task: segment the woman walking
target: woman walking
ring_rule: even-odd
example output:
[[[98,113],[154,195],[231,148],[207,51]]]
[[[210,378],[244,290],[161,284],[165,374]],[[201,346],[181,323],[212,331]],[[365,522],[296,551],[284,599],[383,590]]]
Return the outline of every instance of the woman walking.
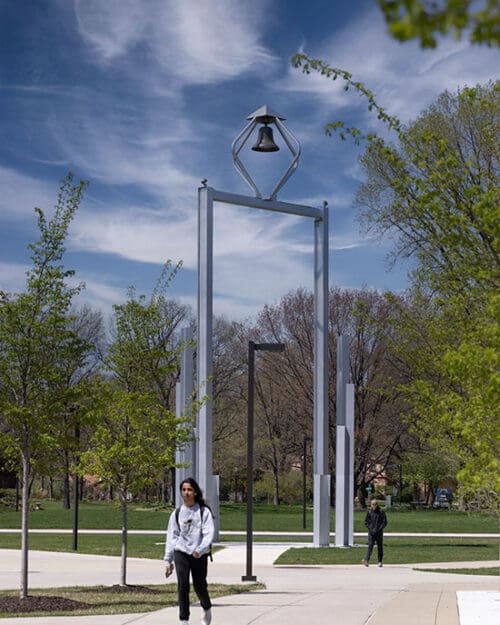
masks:
[[[207,582],[208,556],[211,550],[211,545],[214,535],[214,525],[211,511],[205,502],[200,487],[193,478],[186,478],[180,485],[180,490],[183,500],[183,504],[171,514],[168,525],[165,555],[164,559],[166,564],[165,576],[169,578],[175,565],[177,577],[179,609],[179,616],[181,625],[189,625],[190,605],[189,601],[190,585],[189,577],[191,573],[194,588],[202,607],[202,614],[201,625],[209,625],[211,621],[211,602],[208,591]]]

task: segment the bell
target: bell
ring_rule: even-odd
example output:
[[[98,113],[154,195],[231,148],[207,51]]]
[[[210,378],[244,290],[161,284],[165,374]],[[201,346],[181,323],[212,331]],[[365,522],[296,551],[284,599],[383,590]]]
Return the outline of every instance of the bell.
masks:
[[[259,128],[258,138],[255,144],[251,149],[258,152],[272,152],[279,151],[280,148],[275,144],[273,137],[273,132],[271,126],[270,128],[267,124]]]

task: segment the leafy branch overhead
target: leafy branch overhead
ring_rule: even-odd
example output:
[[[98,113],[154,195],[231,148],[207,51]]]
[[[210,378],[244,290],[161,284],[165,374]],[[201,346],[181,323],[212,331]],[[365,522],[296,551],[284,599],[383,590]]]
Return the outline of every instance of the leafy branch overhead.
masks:
[[[351,89],[357,91],[360,96],[366,98],[368,111],[373,111],[379,120],[386,124],[388,128],[400,134],[402,130],[402,125],[400,121],[396,116],[388,114],[386,110],[378,104],[373,93],[362,82],[354,80],[352,74],[344,69],[333,67],[326,63],[320,59],[312,59],[308,55],[301,53],[292,56],[292,65],[296,68],[301,68],[304,74],[309,74],[313,71],[333,81],[339,79],[344,82],[343,90],[348,91]],[[325,125],[325,133],[329,136],[338,131],[339,136],[343,141],[350,135],[358,146],[363,140],[374,141],[378,136],[374,133],[363,134],[361,130],[355,127],[346,127],[345,122],[340,120],[336,120]]]
[[[392,36],[402,42],[417,38],[423,48],[434,48],[439,44],[436,35],[447,35],[451,30],[456,38],[460,38],[464,31],[468,31],[470,41],[475,44],[485,44],[489,46],[500,46],[500,5],[499,0],[484,0],[480,3],[469,0],[442,0],[438,2],[426,0],[378,0]]]

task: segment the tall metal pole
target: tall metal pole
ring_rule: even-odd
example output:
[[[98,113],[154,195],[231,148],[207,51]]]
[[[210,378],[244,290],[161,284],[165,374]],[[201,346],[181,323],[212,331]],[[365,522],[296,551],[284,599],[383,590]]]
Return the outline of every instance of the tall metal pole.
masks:
[[[335,546],[340,547],[346,547],[353,543],[353,465],[354,443],[354,387],[349,383],[349,339],[347,335],[339,335],[337,342],[337,376],[336,413],[336,490],[335,513]]]
[[[325,201],[321,219],[315,219],[314,231],[315,235],[314,308],[314,404],[313,431],[314,453],[314,525],[313,530],[315,546],[329,546],[330,514],[330,477],[328,473],[328,232],[328,208]]]
[[[178,418],[185,417],[190,412],[192,400],[193,388],[193,362],[194,348],[192,344],[193,330],[189,326],[181,329],[181,342],[184,346],[180,361],[180,376],[179,381],[176,386],[176,415]],[[175,499],[177,508],[181,505],[183,500],[178,486],[188,477],[197,475],[196,448],[196,444],[193,431],[192,436],[193,440],[189,441],[183,449],[176,449],[176,465],[187,464],[187,467],[181,466],[177,466],[175,470]]]
[[[214,514],[216,522],[216,531],[215,540],[218,540],[218,499],[215,492],[212,468],[212,374],[213,367],[212,360],[213,291],[213,189],[204,186],[199,188],[198,219],[198,300],[197,373],[198,398],[201,403],[198,414],[198,433],[199,439],[197,459],[198,463],[198,471],[197,480]]]
[[[247,497],[246,505],[247,509],[246,551],[246,574],[242,576],[242,581],[256,581],[257,577],[252,574],[253,564],[253,464],[254,442],[254,374],[255,352],[255,343],[249,340],[248,349],[248,379],[247,412]]]

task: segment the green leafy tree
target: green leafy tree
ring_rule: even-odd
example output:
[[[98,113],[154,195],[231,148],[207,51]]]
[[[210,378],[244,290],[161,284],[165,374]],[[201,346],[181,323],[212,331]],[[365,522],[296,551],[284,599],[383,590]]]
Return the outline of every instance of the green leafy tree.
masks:
[[[364,208],[360,221],[381,235],[397,233],[397,243],[392,260],[404,256],[416,259],[417,269],[413,276],[414,292],[419,294],[411,308],[401,311],[399,341],[395,344],[409,367],[407,393],[413,404],[420,434],[448,446],[463,460],[460,477],[469,497],[480,497],[488,506],[498,506],[498,462],[500,441],[498,407],[498,317],[500,193],[499,179],[499,82],[460,90],[455,94],[443,93],[434,105],[407,127],[379,106],[373,93],[343,69],[331,67],[323,61],[299,53],[291,61],[306,73],[315,71],[333,80],[342,79],[346,90],[353,89],[366,99],[368,108],[397,136],[398,145],[390,145],[375,134],[363,134],[360,129],[346,127],[342,120],[329,123],[325,129],[329,135],[336,131],[342,140],[350,136],[357,144],[366,139],[368,146],[362,161],[368,178],[359,195],[359,203]]]
[[[427,0],[378,0],[389,28],[391,35],[400,41],[406,41],[412,39],[418,39],[422,48],[434,48],[438,45],[436,35],[445,35],[452,31],[456,38],[460,38],[464,30],[468,30],[470,34],[469,38],[472,43],[494,46],[500,46],[500,5],[498,0],[484,0],[480,3],[474,3],[470,0],[443,0],[439,2]]]
[[[390,146],[377,139],[369,145],[361,161],[367,176],[358,196],[363,223],[383,235],[390,232],[398,234],[394,257],[411,256],[418,261],[413,277],[414,288],[409,306],[401,311],[397,344],[401,358],[407,365],[408,377],[407,394],[413,405],[416,425],[434,446],[445,445],[462,460],[459,478],[469,498],[479,495],[488,506],[498,506],[500,441],[498,354],[500,350],[498,290],[500,285],[500,208],[499,165],[500,83],[490,84],[460,90],[455,94],[443,93],[434,104],[400,134],[398,146]]]
[[[168,262],[151,297],[137,296],[134,289],[129,289],[127,303],[114,306],[115,333],[105,362],[110,378],[99,383],[96,393],[97,402],[93,410],[94,428],[87,451],[81,455],[80,471],[98,475],[102,482],[113,487],[118,493],[122,515],[122,539],[120,584],[126,586],[127,557],[128,503],[131,497],[143,488],[154,485],[169,467],[173,467],[176,448],[186,443],[190,432],[191,414],[178,418],[171,408],[170,390],[174,388],[178,370],[178,356],[186,346],[175,342],[175,327],[184,318],[182,314],[171,315],[172,311],[180,309],[168,305],[165,293],[178,268]]]
[[[61,183],[57,204],[52,218],[48,220],[42,209],[36,208],[41,239],[30,245],[32,266],[28,271],[25,290],[17,294],[0,293],[0,412],[3,424],[0,440],[9,457],[22,471],[22,549],[20,598],[28,597],[28,520],[30,487],[37,471],[44,471],[60,444],[60,421],[68,406],[75,403],[79,390],[62,383],[66,375],[64,363],[70,360],[83,364],[88,347],[70,327],[70,311],[72,300],[82,287],[68,287],[68,281],[75,272],[64,269],[62,259],[65,249],[64,245],[70,223],[81,201],[86,183],[73,184],[73,177],[69,173]]]
[[[423,488],[424,501],[429,504],[432,499],[435,489],[446,484],[455,479],[459,467],[459,463],[456,457],[441,450],[429,449],[421,449],[417,451],[408,451],[403,454],[401,460],[401,466],[403,479],[403,483],[409,485],[413,492],[413,498],[417,500],[421,500],[421,492]]]

